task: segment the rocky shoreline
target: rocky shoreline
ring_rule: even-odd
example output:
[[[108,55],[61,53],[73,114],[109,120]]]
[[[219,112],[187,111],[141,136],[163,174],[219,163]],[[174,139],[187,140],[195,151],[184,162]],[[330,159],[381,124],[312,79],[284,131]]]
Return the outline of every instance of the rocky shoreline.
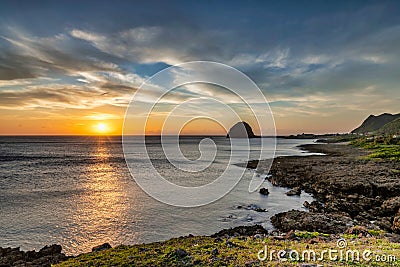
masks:
[[[382,230],[392,233],[393,239],[398,241],[400,232],[400,166],[399,162],[387,160],[367,160],[362,157],[368,155],[368,151],[345,144],[312,144],[300,146],[301,148],[310,152],[322,153],[326,155],[277,157],[270,169],[268,178],[273,185],[286,187],[311,193],[317,199],[311,203],[303,203],[310,212],[292,210],[272,216],[271,221],[276,228],[284,232],[296,230],[318,231],[328,233],[337,233],[342,232],[354,225],[360,225],[369,229]],[[258,172],[266,172],[268,162],[259,161],[257,168]]]
[[[316,201],[303,203],[310,212],[293,210],[277,214],[270,219],[277,231],[268,232],[260,226],[244,226],[223,230],[211,236],[216,240],[226,240],[226,246],[230,245],[229,241],[231,237],[249,236],[256,238],[268,238],[272,240],[303,240],[299,235],[299,231],[326,233],[329,237],[322,235],[306,242],[328,242],[343,233],[365,237],[371,236],[371,233],[381,233],[392,242],[400,242],[400,162],[385,160],[367,160],[362,157],[367,155],[368,151],[343,144],[311,144],[300,147],[310,152],[322,153],[326,155],[277,157],[273,163],[267,177],[273,185],[291,188],[288,195],[297,195],[303,191],[313,194]],[[49,266],[76,257],[69,257],[62,253],[59,245],[45,246],[38,252],[32,251],[24,252],[17,248],[0,248],[0,266]],[[250,161],[245,167],[254,169],[265,174],[271,161]],[[92,249],[94,253],[112,248],[107,243]],[[263,191],[262,194],[268,195],[268,191]],[[82,254],[77,258],[90,254]]]
[[[68,260],[70,257],[65,255],[62,251],[62,247],[59,245],[53,245],[49,246],[45,246],[37,252],[35,251],[21,251],[20,248],[4,248],[0,247],[0,267],[13,266],[50,266],[57,263]]]

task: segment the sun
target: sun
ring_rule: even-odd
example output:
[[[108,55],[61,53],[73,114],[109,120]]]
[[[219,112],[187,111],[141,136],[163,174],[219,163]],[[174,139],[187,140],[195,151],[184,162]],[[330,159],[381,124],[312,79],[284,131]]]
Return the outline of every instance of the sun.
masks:
[[[108,126],[104,123],[99,123],[96,125],[96,129],[98,133],[103,133],[107,132],[108,128]]]

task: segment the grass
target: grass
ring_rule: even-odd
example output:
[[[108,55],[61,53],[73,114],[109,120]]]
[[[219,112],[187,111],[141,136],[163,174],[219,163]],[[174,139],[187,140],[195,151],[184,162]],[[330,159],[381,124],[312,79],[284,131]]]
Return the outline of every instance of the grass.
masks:
[[[300,231],[296,231],[295,234],[295,236],[303,239],[309,239],[319,237],[321,236],[328,237],[330,236],[327,234],[316,232]]]
[[[384,145],[380,147],[374,149],[373,153],[367,156],[367,158],[372,159],[387,159],[396,161],[400,161],[400,148],[398,145],[394,146],[386,145]]]
[[[382,143],[378,141],[369,141],[365,138],[361,138],[351,142],[352,145],[370,150],[371,150],[371,154],[367,155],[366,158],[369,159],[387,159],[396,161],[400,161],[400,144],[386,144],[382,142]]]
[[[308,238],[326,236],[316,232],[308,233],[302,231],[299,235],[308,237],[299,241],[293,240],[276,240],[270,237],[261,238],[245,237],[238,237],[227,239],[223,239],[200,236],[175,238],[168,241],[129,246],[119,246],[105,251],[83,254],[55,266],[172,266],[298,266],[302,263],[311,262],[318,264],[332,266],[400,266],[400,243],[391,243],[386,239],[376,237],[364,238],[351,238],[347,239],[348,246],[343,251],[345,256],[348,249],[360,251],[360,259],[345,261],[346,258],[333,260],[326,253],[323,261],[307,261],[307,254],[305,262],[301,257],[303,251],[316,251],[318,259],[322,250],[337,249],[336,239],[326,242],[322,240],[318,243],[308,242]],[[292,253],[294,260],[288,258],[284,261],[279,260],[277,254],[278,250],[285,250]],[[377,255],[394,256],[390,262],[375,261]],[[267,247],[267,259],[262,261],[257,258],[257,253]],[[370,250],[372,260],[368,262],[362,259],[363,250]],[[269,258],[271,250],[275,250],[271,261]],[[296,261],[296,250],[300,256]]]

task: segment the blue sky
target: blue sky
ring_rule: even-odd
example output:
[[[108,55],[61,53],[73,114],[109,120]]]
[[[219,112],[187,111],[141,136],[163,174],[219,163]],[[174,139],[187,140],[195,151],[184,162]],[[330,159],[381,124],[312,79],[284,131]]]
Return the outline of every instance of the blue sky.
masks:
[[[68,119],[70,125],[87,123],[79,117],[121,120],[128,100],[144,80],[167,66],[193,60],[210,60],[230,65],[242,71],[256,82],[270,103],[276,121],[278,133],[285,134],[303,132],[348,132],[369,115],[387,112],[397,113],[399,100],[400,38],[400,5],[399,1],[145,1],[141,2],[115,1],[0,1],[0,121],[9,126],[0,133],[56,133],[49,125]],[[71,126],[62,130],[70,134]],[[30,125],[27,121],[36,120],[36,124]],[[202,96],[197,89],[195,95]]]

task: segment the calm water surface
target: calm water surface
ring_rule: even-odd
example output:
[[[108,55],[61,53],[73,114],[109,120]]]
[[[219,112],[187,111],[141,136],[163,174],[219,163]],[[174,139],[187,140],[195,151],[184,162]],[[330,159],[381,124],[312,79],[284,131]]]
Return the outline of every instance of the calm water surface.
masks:
[[[225,228],[242,225],[262,224],[267,228],[271,228],[269,218],[276,213],[294,208],[302,210],[302,203],[306,200],[310,201],[312,197],[304,193],[299,197],[288,197],[284,194],[288,189],[275,187],[266,181],[263,186],[269,188],[270,194],[267,198],[257,193],[248,193],[248,186],[253,173],[249,169],[233,191],[218,201],[200,208],[177,208],[159,202],[151,198],[138,187],[130,175],[123,156],[120,137],[0,137],[0,246],[20,247],[25,250],[38,249],[48,244],[61,244],[67,255],[90,251],[93,246],[106,242],[114,246],[120,244],[131,244],[164,240],[173,237],[190,234],[204,235],[213,233]],[[176,172],[163,156],[158,138],[149,138],[149,154],[158,171],[177,184],[196,186],[210,182],[218,176],[227,164],[230,155],[229,142],[225,137],[213,137],[218,149],[215,163],[199,175],[188,178],[188,174]],[[313,142],[309,140],[300,140],[278,139],[276,156],[307,155],[304,151],[297,150],[296,145]],[[199,157],[198,145],[201,138],[193,137],[181,138],[181,151],[189,158]],[[255,158],[260,147],[257,139],[251,139],[252,154]],[[263,213],[238,207],[245,207],[253,204],[268,210]],[[135,155],[139,167],[144,155]],[[133,137],[129,144],[134,147],[137,143]],[[244,161],[240,157],[234,160],[238,163]],[[240,173],[240,167],[236,167]]]

